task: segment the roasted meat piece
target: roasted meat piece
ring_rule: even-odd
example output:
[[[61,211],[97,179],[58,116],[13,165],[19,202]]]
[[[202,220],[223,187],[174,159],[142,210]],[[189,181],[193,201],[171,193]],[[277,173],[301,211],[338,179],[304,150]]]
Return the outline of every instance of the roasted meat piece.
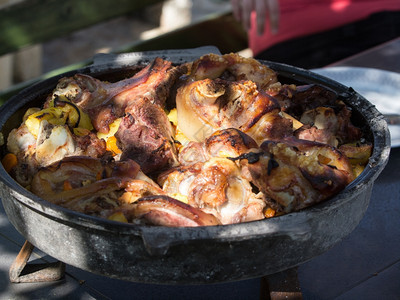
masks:
[[[292,125],[291,120],[284,118],[279,114],[280,110],[279,102],[256,86],[255,82],[250,81],[232,82],[219,79],[206,79],[192,82],[191,82],[179,88],[176,98],[179,128],[190,140],[197,141],[202,141],[216,130],[234,127],[248,134],[259,143],[266,139],[278,139],[292,134]]]
[[[260,191],[265,195],[266,203],[279,213],[287,213],[295,211],[322,200],[319,194],[302,174],[298,167],[288,164],[268,153],[263,151],[253,152],[249,161],[248,156],[242,156],[235,159],[240,159],[242,171],[242,175]]]
[[[156,196],[150,196],[141,198],[130,207],[125,207],[125,214],[131,217],[131,219],[142,220],[150,224],[174,227],[181,226],[190,227],[203,226],[220,225],[220,223],[214,215],[205,213],[201,209],[195,208],[173,198],[163,195]]]
[[[189,75],[190,79],[196,81],[206,79],[211,79],[222,78],[226,80],[233,81],[249,80],[255,82],[260,89],[265,89],[272,85],[277,83],[277,76],[276,72],[252,58],[245,58],[235,53],[225,54],[226,55],[208,54],[189,64]]]
[[[189,71],[185,81],[179,85],[176,97],[176,105],[178,113],[178,119],[179,129],[189,140],[201,142],[216,130],[230,128],[236,128],[247,133],[259,143],[266,139],[277,139],[292,133],[290,120],[283,118],[279,115],[280,108],[279,103],[265,90],[276,89],[281,85],[277,80],[277,76],[274,71],[252,58],[244,58],[236,54],[228,54],[224,55],[208,54],[188,65]]]
[[[77,135],[73,133],[67,125],[54,125],[43,119],[38,128],[37,136],[33,135],[26,124],[24,123],[18,128],[11,131],[8,137],[8,150],[17,156],[18,160],[18,166],[12,171],[12,175],[21,185],[26,186],[30,184],[32,177],[40,167],[47,166],[57,161],[69,156],[76,156],[83,155],[96,158],[108,155],[107,154],[105,141],[98,139],[96,135],[87,130],[84,135]]]
[[[163,193],[152,180],[142,173],[138,164],[131,160],[116,162],[112,160],[104,160],[92,158],[84,156],[75,156],[73,157],[67,157],[56,163],[40,169],[33,178],[32,183],[32,192],[46,200],[67,208],[84,213],[103,217],[107,217],[111,215],[122,206],[132,203],[142,196]]]
[[[254,148],[258,148],[257,144],[251,137],[237,129],[229,128],[230,129],[219,130],[214,133],[203,142],[191,142],[180,150],[179,155],[179,162],[183,165],[188,165],[200,162],[204,162],[213,157],[236,157],[248,152]]]
[[[108,133],[113,122],[118,118],[122,118],[116,134],[117,144],[122,153],[121,159],[132,159],[139,163],[143,171],[147,173],[173,166],[177,160],[173,136],[173,130],[164,110],[164,107],[172,86],[186,67],[174,67],[171,62],[156,58],[153,62],[130,78],[113,83],[104,82],[87,75],[78,74],[71,78],[62,79],[53,94],[48,100],[48,104],[56,97],[64,96],[69,99],[84,111],[88,113],[96,130],[101,133]]]
[[[293,90],[293,86],[283,87],[282,91],[278,92],[279,96],[275,97],[282,103],[283,101],[286,105],[282,105],[282,109],[289,114],[299,119],[303,113],[303,112],[314,109],[321,106],[328,107],[337,107],[338,103],[338,97],[337,93],[325,87],[319,85],[313,84],[308,85],[297,85]],[[341,105],[345,105],[342,102]]]
[[[334,108],[330,107],[318,107],[314,109],[306,111],[301,115],[300,122],[305,125],[301,127],[293,134],[300,139],[301,139],[323,143],[336,147],[343,144],[360,140],[362,134],[361,130],[353,125],[351,121],[351,111],[345,106],[339,105]]]
[[[147,98],[141,98],[136,101],[134,105],[130,106],[129,110],[123,118],[115,135],[117,139],[119,148],[122,150],[121,160],[129,158],[138,162],[142,169],[147,174],[156,171],[161,171],[168,167],[175,166],[177,161],[177,155],[173,138],[174,134],[173,129],[164,110],[158,105],[150,103]]]
[[[241,160],[242,166],[247,171],[242,174],[248,174],[249,180],[271,199],[280,205],[279,209],[285,212],[296,211],[327,199],[336,194],[354,179],[354,174],[348,159],[343,154],[333,147],[324,144],[297,139],[292,137],[279,142],[266,141],[260,146],[259,159],[252,162],[244,159]]]
[[[251,186],[249,182],[241,176],[240,168],[231,160],[227,158],[223,158],[213,157],[203,163],[198,163],[188,166],[183,166],[171,169],[165,173],[160,175],[158,181],[162,186],[164,191],[170,196],[181,200],[196,208],[213,215],[223,224],[230,224],[262,219],[264,218],[263,211],[265,207],[265,202],[262,194],[254,194]]]
[[[132,105],[139,99],[144,97],[151,103],[164,107],[171,88],[175,82],[185,69],[185,66],[178,67],[174,67],[170,61],[166,61],[160,58],[156,58],[155,60],[133,76],[129,78],[112,83],[99,80],[88,75],[80,74],[70,77],[61,79],[59,83],[54,91],[47,101],[48,103],[57,96],[63,95],[69,99],[79,107],[89,114],[94,126],[96,130],[103,133],[107,133],[109,129],[109,125],[116,119],[123,116],[126,112],[126,108]]]
[[[343,102],[334,91],[318,85],[313,84],[300,86],[290,85],[283,85],[279,88],[269,89],[268,93],[276,99],[280,103],[282,114],[290,118],[298,124],[293,128],[296,130],[294,134],[297,138],[329,144],[336,147],[341,144],[353,142],[360,139],[362,135],[360,128],[354,126],[351,120],[351,111]]]

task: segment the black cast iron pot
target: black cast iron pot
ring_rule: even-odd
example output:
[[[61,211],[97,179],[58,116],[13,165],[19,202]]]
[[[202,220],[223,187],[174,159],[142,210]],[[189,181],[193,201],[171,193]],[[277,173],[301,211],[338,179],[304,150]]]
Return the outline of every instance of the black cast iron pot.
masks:
[[[326,251],[345,237],[358,225],[368,206],[374,182],[387,163],[390,150],[390,140],[387,125],[383,117],[372,104],[350,88],[309,71],[282,64],[264,61],[264,63],[279,73],[281,83],[318,83],[336,91],[353,110],[353,122],[358,126],[362,127],[367,137],[374,145],[372,155],[367,166],[361,175],[334,198],[301,211],[274,218],[246,223],[231,225],[190,228],[174,228],[126,224],[93,217],[65,209],[39,198],[19,185],[0,166],[0,191],[4,207],[10,221],[21,234],[36,247],[60,261],[91,272],[125,280],[148,283],[191,284],[225,282],[258,277],[278,272],[298,265]],[[110,57],[98,64],[50,78],[24,90],[0,108],[0,129],[6,139],[9,130],[20,125],[22,115],[26,108],[42,102],[44,98],[55,86],[60,78],[78,73],[84,73],[105,80],[118,80],[136,70],[129,65],[135,65],[140,61],[150,61],[155,54],[179,63],[197,58],[195,54],[181,50],[171,55],[171,51]]]

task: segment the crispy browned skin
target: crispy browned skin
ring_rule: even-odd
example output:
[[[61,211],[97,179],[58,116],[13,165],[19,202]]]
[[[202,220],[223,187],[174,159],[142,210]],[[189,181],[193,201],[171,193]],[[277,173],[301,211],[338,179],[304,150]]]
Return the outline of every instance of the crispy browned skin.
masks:
[[[249,136],[243,132],[237,129],[233,128],[227,128],[229,129],[220,130],[213,133],[210,137],[205,140],[205,146],[208,152],[212,156],[221,156],[219,152],[223,152],[223,156],[235,157],[247,152],[251,149],[258,147],[256,141]]]
[[[32,191],[36,194],[46,199],[54,199],[54,201],[64,202],[74,198],[80,197],[97,190],[97,186],[105,187],[100,181],[106,179],[111,182],[116,186],[122,187],[124,183],[132,178],[135,178],[140,168],[134,161],[124,161],[119,162],[107,161],[84,156],[75,156],[73,157],[68,157],[45,168],[41,168],[32,181]],[[66,190],[63,185],[67,181],[71,188]],[[100,188],[98,191],[101,192]]]
[[[41,169],[37,172],[32,181],[32,192],[46,200],[70,209],[88,214],[92,214],[105,217],[120,206],[135,201],[142,196],[162,192],[155,184],[145,178],[135,179],[141,173],[139,165],[131,160],[117,162],[110,160],[102,160],[89,157],[67,157],[62,160],[47,167]]]
[[[189,68],[190,70],[189,75],[192,80],[215,79],[221,77],[231,81],[250,80],[257,84],[262,90],[277,82],[277,74],[271,69],[252,58],[245,58],[233,53],[223,55],[211,54],[205,55],[191,63]]]
[[[181,226],[192,227],[203,226],[220,225],[220,223],[216,217],[211,214],[208,214],[199,209],[193,207],[175,199],[164,195],[159,195],[157,196],[151,196],[142,198],[130,207],[125,207],[126,214],[131,216],[136,219],[143,219],[150,224],[174,227]]]
[[[293,165],[286,163],[270,154],[263,152],[258,152],[257,158],[250,161],[244,157],[241,160],[243,175],[263,193],[267,196],[267,200],[269,205],[278,211],[287,213],[301,209],[322,200],[321,195],[317,192],[303,175],[300,169]]]
[[[202,141],[216,130],[234,127],[249,134],[259,143],[268,138],[272,139],[281,138],[291,133],[291,122],[278,115],[280,108],[278,101],[265,91],[276,85],[281,86],[277,81],[277,74],[271,69],[252,58],[245,58],[232,53],[224,55],[208,54],[189,64],[187,80],[181,85],[177,92],[176,103],[178,114],[178,121],[181,130],[192,141]]]
[[[266,205],[264,198],[261,194],[254,194],[249,181],[242,176],[240,168],[231,157],[246,156],[251,149],[258,149],[257,143],[250,137],[237,129],[230,128],[216,132],[202,143],[191,142],[180,152],[180,160],[184,165],[169,170],[159,176],[158,181],[166,193],[172,196],[177,194],[185,197],[190,205],[201,209],[216,216],[222,224],[229,224],[260,219],[264,218],[263,211]]]
[[[176,165],[177,157],[173,136],[174,135],[172,127],[163,109],[158,105],[150,103],[147,98],[141,98],[136,101],[135,105],[130,106],[129,112],[123,117],[118,130],[115,136],[117,139],[119,147],[122,151],[121,159],[133,159],[140,165],[142,170],[147,174],[154,172],[159,172],[165,169]]]
[[[61,94],[65,95],[78,106],[88,113],[96,130],[102,133],[108,133],[109,125],[117,118],[123,117],[117,135],[118,145],[123,152],[122,159],[132,159],[139,163],[142,169],[146,173],[162,170],[175,164],[177,160],[175,146],[173,142],[173,129],[164,111],[164,107],[172,86],[173,86],[186,67],[174,67],[171,62],[157,57],[153,62],[130,78],[112,83],[104,82],[87,75],[78,74],[71,78],[66,78],[61,81],[53,94]]]
[[[340,191],[354,179],[352,168],[347,158],[343,154],[333,147],[324,144],[291,138],[278,142],[264,142],[261,146],[262,151],[259,160],[255,163],[242,162],[249,171],[252,182],[263,192],[278,203],[285,212],[295,211],[314,204],[331,197]]]
[[[200,162],[204,162],[213,157],[236,157],[248,152],[253,148],[257,148],[258,146],[256,142],[251,137],[239,130],[234,128],[227,128],[229,129],[219,130],[215,132],[202,143],[196,142],[191,142],[182,149],[179,153],[179,162],[183,165],[188,165]]]
[[[147,66],[130,78],[122,80],[112,83],[101,81],[88,75],[78,74],[73,77],[62,79],[53,93],[53,95],[63,94],[90,115],[94,127],[100,132],[107,133],[109,129],[109,125],[117,118],[123,116],[127,108],[132,105],[139,99],[145,97],[149,102],[164,107],[171,88],[175,82],[185,69],[184,67],[174,67],[171,62],[156,58],[152,63]]]
[[[178,122],[183,133],[191,139],[197,141],[202,141],[209,135],[216,130],[233,127],[239,129],[248,134],[259,143],[266,139],[273,139],[282,138],[288,135],[292,134],[292,124],[290,120],[282,118],[279,114],[280,110],[279,102],[262,90],[257,88],[257,85],[251,81],[232,82],[219,79],[213,80],[207,79],[187,83],[179,89],[176,97],[178,113]]]
[[[354,126],[351,120],[351,111],[338,97],[336,93],[328,88],[313,84],[300,86],[288,85],[283,85],[280,89],[270,90],[268,92],[277,99],[280,104],[282,111],[286,112],[301,121],[305,126],[301,127],[294,133],[297,138],[324,143],[334,146],[336,146],[358,140],[363,136],[360,128]]]

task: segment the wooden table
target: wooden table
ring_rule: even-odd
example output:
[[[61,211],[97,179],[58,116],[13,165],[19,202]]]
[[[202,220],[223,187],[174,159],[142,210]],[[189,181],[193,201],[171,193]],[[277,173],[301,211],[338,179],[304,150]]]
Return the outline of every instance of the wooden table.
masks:
[[[341,242],[325,253],[298,267],[298,277],[304,299],[400,299],[400,180],[398,175],[400,168],[400,148],[393,148],[388,165],[377,180],[373,188],[371,202],[365,216],[356,229]],[[0,299],[23,299],[40,298],[53,299],[57,298],[80,299],[241,299],[259,299],[263,291],[260,291],[260,278],[231,283],[205,286],[167,286],[131,283],[92,274],[67,265],[65,280],[43,283],[10,283],[8,272],[11,265],[24,243],[24,239],[8,221],[1,205],[0,208]],[[400,73],[400,38],[393,41],[334,64],[338,66],[359,66],[379,68]],[[35,249],[31,260],[52,260],[47,255]]]
[[[353,56],[347,58],[330,65],[331,66],[345,66],[364,67],[375,68],[390,71],[396,72],[400,72],[400,37],[385,43],[377,46]]]

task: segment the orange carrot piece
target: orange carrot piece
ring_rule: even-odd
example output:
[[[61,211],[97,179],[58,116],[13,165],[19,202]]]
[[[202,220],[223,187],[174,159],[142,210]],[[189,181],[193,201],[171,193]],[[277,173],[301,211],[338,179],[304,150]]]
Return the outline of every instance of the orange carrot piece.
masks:
[[[121,153],[121,150],[118,148],[117,144],[117,140],[115,136],[112,136],[108,138],[106,142],[106,148],[107,150],[112,152],[114,156]]]
[[[12,169],[12,168],[16,166],[18,162],[16,155],[12,153],[7,153],[2,160],[2,163],[5,170],[9,173]]]
[[[267,208],[264,213],[264,214],[266,218],[270,218],[275,216],[276,212],[275,210],[271,208]]]
[[[73,188],[70,182],[71,181],[65,180],[63,184],[63,189],[64,191],[68,190],[72,190]]]

